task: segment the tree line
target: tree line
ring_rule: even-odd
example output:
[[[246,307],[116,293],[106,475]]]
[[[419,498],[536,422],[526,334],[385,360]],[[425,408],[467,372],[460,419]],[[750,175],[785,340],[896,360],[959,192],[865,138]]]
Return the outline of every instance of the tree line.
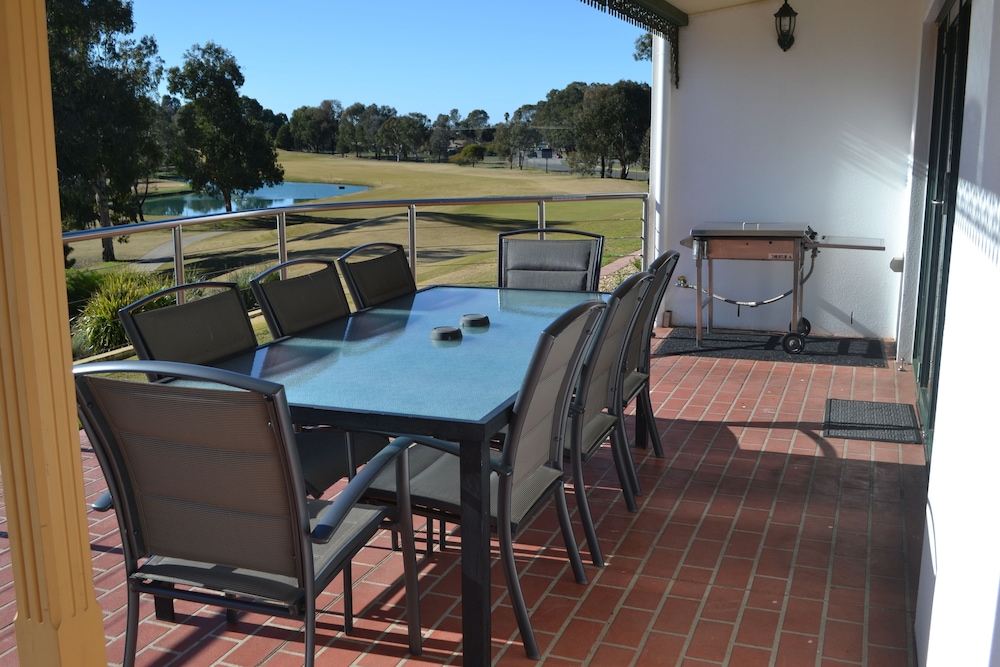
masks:
[[[65,230],[138,222],[152,181],[169,169],[196,190],[221,198],[232,211],[232,198],[283,181],[283,169],[277,161],[277,149],[373,156],[378,159],[430,159],[475,165],[489,151],[507,161],[510,168],[523,168],[526,157],[541,145],[566,157],[573,170],[611,178],[611,165],[617,161],[622,179],[637,162],[648,166],[648,135],[650,120],[650,91],[648,85],[629,81],[607,84],[572,83],[491,123],[488,113],[478,108],[464,116],[455,108],[432,119],[421,113],[399,114],[394,107],[357,102],[345,107],[335,98],[295,109],[290,117],[263,107],[258,101],[239,93],[245,79],[233,55],[218,44],[193,45],[184,55],[182,66],[165,68],[153,36],[134,38],[131,0],[48,0],[46,4],[60,200]],[[115,261],[113,243],[107,238],[103,246],[103,260]],[[165,75],[168,94],[155,98]]]

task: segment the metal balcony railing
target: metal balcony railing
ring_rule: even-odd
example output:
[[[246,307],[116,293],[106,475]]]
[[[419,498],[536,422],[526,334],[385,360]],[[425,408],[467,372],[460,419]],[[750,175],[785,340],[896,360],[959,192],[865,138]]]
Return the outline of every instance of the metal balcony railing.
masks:
[[[547,195],[360,201],[298,205],[276,208],[260,209],[139,223],[67,232],[62,235],[64,244],[72,244],[84,241],[119,237],[169,229],[172,233],[174,281],[178,284],[184,282],[184,252],[183,235],[185,229],[201,225],[270,216],[275,218],[277,237],[277,250],[276,263],[288,260],[287,219],[289,215],[364,209],[404,209],[407,214],[408,245],[411,269],[417,279],[417,260],[420,254],[418,231],[418,211],[422,209],[458,206],[532,204],[537,206],[537,227],[542,229],[546,228],[546,204],[557,202],[586,202],[635,199],[641,202],[639,235],[641,239],[643,266],[648,265],[652,249],[648,241],[651,237],[648,193],[604,193],[563,195],[559,194]]]

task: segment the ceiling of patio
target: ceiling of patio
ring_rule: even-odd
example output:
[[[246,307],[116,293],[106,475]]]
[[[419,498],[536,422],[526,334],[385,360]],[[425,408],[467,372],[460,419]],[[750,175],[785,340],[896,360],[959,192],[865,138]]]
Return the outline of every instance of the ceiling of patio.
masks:
[[[748,4],[754,4],[763,0],[673,0],[669,3],[687,14],[691,15]],[[780,6],[780,0],[771,0],[776,6]]]

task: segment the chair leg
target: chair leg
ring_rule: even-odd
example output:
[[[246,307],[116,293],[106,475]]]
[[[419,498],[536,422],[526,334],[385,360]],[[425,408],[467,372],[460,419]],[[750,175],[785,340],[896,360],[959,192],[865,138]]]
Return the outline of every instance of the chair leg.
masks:
[[[593,563],[597,567],[604,567],[605,564],[593,521],[585,486],[582,457],[579,451],[574,451],[571,457],[572,474],[574,486],[574,493],[578,509]]]
[[[175,622],[174,606],[173,599],[154,595],[154,610],[156,619],[167,622]],[[173,584],[164,584],[164,588],[169,589],[174,589]]]
[[[315,663],[316,627],[316,614],[315,599],[305,601],[304,656],[304,667],[314,667]]]
[[[353,631],[353,589],[352,584],[353,580],[351,570],[351,564],[349,560],[344,566],[342,570],[343,582],[344,630],[345,634],[350,635]]]
[[[234,624],[238,623],[239,613],[236,609],[232,608],[226,608],[225,612],[227,624]],[[235,596],[228,593],[224,595],[228,599],[235,599]]]
[[[587,584],[588,580],[584,570],[580,553],[576,541],[569,515],[564,485],[560,484],[554,492],[557,512],[566,550],[577,582],[583,585]]]
[[[413,536],[412,518],[408,512],[401,511],[399,524],[404,571],[404,584],[407,612],[406,621],[407,625],[410,653],[415,656],[422,655],[422,641],[419,600],[418,577],[416,565],[416,549]],[[429,531],[432,524],[432,519],[428,518]]]
[[[635,419],[635,435],[633,445],[635,448],[646,449],[648,444],[648,435],[646,426],[647,424],[644,413],[644,408],[641,399],[637,398],[636,402]]]
[[[123,667],[134,667],[136,657],[140,598],[139,593],[130,586],[128,588],[126,632],[123,663]]]
[[[628,444],[627,435],[625,431],[624,421],[620,418],[611,436],[612,442],[612,447],[618,447],[620,451],[632,491],[634,495],[639,496],[643,495],[640,482],[635,467]]]
[[[611,448],[613,459],[623,494],[623,499],[626,504],[628,511],[633,513],[638,511],[635,495],[627,466],[631,459],[626,460],[621,451],[621,447],[615,442],[619,440],[617,427],[612,433],[611,442]]]
[[[500,556],[511,601],[527,656],[531,659],[538,660],[540,656],[516,570],[513,548],[510,522],[501,518],[498,522],[498,537],[500,552]]]
[[[647,433],[652,442],[654,453],[657,458],[664,458],[664,452],[662,442],[655,420],[655,415],[652,407],[648,384],[643,391],[639,394],[637,407],[641,407],[642,417],[644,424],[644,433]],[[637,430],[639,426],[638,411],[637,413]]]

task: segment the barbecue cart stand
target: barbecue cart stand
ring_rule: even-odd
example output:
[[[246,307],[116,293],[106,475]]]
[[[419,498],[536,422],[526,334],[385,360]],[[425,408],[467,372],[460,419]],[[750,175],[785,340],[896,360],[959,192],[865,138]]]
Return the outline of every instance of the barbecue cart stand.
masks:
[[[781,338],[782,347],[787,353],[798,354],[804,349],[805,341],[811,329],[809,321],[803,317],[803,286],[811,274],[817,255],[824,249],[871,250],[883,251],[885,247],[882,239],[858,237],[821,236],[808,225],[753,223],[726,224],[719,223],[692,230],[690,236],[680,243],[691,248],[696,264],[696,285],[681,285],[695,288],[698,292],[696,316],[696,342],[700,348],[703,338],[703,312],[707,305],[709,333],[713,325],[713,304],[716,299],[741,306],[754,307],[774,302],[788,296],[792,298],[789,331]],[[714,294],[713,260],[725,260],[780,261],[789,262],[792,270],[792,288],[783,294],[759,301],[738,301]],[[702,260],[708,260],[708,289],[702,288]],[[809,271],[805,273],[805,260],[808,255],[810,260]]]

